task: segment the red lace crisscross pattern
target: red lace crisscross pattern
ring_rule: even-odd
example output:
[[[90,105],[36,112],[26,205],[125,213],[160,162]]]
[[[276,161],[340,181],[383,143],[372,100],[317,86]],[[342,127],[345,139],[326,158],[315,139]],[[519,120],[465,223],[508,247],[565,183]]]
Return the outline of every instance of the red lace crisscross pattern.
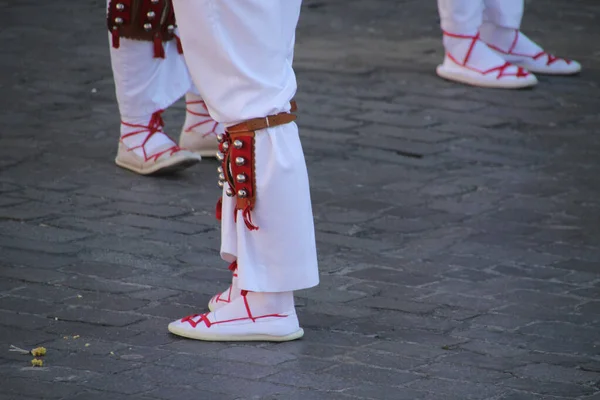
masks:
[[[499,52],[504,54],[531,58],[536,60],[546,55],[547,59],[546,65],[549,66],[558,61],[563,61],[568,64],[572,64],[572,60],[557,57],[544,51],[539,52],[533,55],[529,54],[515,53],[514,50],[518,42],[520,31],[517,29],[515,29],[515,36],[513,42],[507,52],[493,45],[488,44],[489,47]]]
[[[447,54],[450,59],[457,64],[462,66],[468,69],[479,73],[485,75],[496,72],[499,72],[495,79],[500,79],[506,76],[527,77],[530,73],[522,67],[517,67],[509,62],[507,62],[502,65],[486,70],[482,70],[471,67],[467,65],[469,61],[475,46],[480,39],[480,33],[474,36],[454,34],[444,31],[444,35],[455,38],[464,39],[471,39],[472,41],[465,58],[461,64],[452,54],[448,53]],[[507,73],[506,70],[511,67],[515,67],[518,70],[514,73]]]
[[[128,148],[128,151],[132,151],[136,149],[141,148],[143,152],[145,161],[151,160],[156,161],[164,154],[168,153],[172,155],[182,150],[177,144],[175,144],[167,149],[154,154],[147,154],[145,146],[148,142],[155,134],[160,133],[167,135],[163,132],[164,122],[161,115],[164,110],[160,110],[152,114],[148,126],[127,123],[121,120],[121,124],[133,128],[139,128],[139,130],[125,134],[121,138],[121,143],[125,139],[132,136],[145,133],[147,132],[147,135],[142,143],[138,146]],[[174,143],[174,141],[169,137]]]
[[[207,124],[212,124],[212,128],[206,133],[201,136],[206,137],[212,134],[216,136],[219,133],[216,131],[219,124],[213,120],[209,113],[206,105],[204,101],[200,100],[198,101],[192,101],[186,102],[186,105],[201,104],[205,111],[206,112],[198,112],[191,110],[188,106],[186,109],[187,112],[193,115],[206,118],[205,120],[198,123],[192,125],[185,129],[185,132],[193,132],[194,129],[200,126]]]
[[[253,315],[250,308],[247,297],[248,291],[242,291],[241,294],[244,300],[246,311],[248,315],[247,317],[237,318],[227,320],[212,322],[207,318],[210,313],[200,314],[196,314],[185,317],[180,321],[183,323],[188,322],[194,329],[199,324],[203,322],[208,329],[213,325],[221,324],[240,321],[251,320],[253,323],[260,319],[267,318],[286,318],[288,315],[276,314],[269,314],[257,316]]]
[[[230,303],[231,301],[231,296],[232,286],[230,285],[229,289],[225,291],[228,292],[227,298],[223,297],[222,296],[224,292],[220,293],[213,297],[214,298],[210,302],[219,303],[219,302]],[[230,264],[229,268],[228,269],[233,272],[233,276],[234,278],[238,276],[237,273],[237,262],[235,261]]]

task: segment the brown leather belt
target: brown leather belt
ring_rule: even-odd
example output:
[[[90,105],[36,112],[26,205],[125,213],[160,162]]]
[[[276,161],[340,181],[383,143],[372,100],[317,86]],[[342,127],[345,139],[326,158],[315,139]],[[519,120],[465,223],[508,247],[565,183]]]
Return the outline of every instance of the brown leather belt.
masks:
[[[226,129],[226,133],[233,134],[247,132],[251,132],[289,123],[297,119],[296,115],[284,112],[275,115],[271,115],[263,118],[256,118],[244,121],[244,122],[231,126]],[[290,112],[293,112],[297,109],[296,104],[293,100],[291,103],[292,107]]]

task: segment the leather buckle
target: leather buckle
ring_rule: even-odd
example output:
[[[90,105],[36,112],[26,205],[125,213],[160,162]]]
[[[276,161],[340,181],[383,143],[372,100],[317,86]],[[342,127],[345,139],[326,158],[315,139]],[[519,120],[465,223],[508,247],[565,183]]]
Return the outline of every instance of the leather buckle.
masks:
[[[270,126],[269,118],[268,116],[266,117],[265,118],[267,128],[271,127]]]

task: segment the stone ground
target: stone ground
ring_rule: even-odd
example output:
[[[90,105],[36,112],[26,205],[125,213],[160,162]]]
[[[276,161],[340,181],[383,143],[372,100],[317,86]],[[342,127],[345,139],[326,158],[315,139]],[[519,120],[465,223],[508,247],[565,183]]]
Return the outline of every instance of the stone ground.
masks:
[[[168,321],[203,308],[211,295],[226,286],[230,274],[217,256],[219,230],[212,211],[218,194],[214,160],[174,177],[144,179],[114,166],[118,122],[103,19],[104,0],[0,1],[2,53],[0,83],[0,399],[130,400],[169,399],[340,399],[481,400],[600,399],[600,137],[597,132],[600,121],[600,6],[596,0],[529,0],[525,31],[555,52],[582,60],[586,70],[579,78],[540,78],[539,87],[528,91],[480,90],[440,81],[433,72],[442,55],[434,0],[307,0],[299,31],[296,59],[299,81],[300,123],[311,179],[323,285],[298,294],[298,311],[307,334],[301,341],[283,344],[214,344],[183,340],[167,334]],[[29,368],[30,357],[8,352],[9,344],[29,348],[43,344],[48,350],[44,368]],[[176,132],[184,110],[180,103],[167,114],[170,128]]]

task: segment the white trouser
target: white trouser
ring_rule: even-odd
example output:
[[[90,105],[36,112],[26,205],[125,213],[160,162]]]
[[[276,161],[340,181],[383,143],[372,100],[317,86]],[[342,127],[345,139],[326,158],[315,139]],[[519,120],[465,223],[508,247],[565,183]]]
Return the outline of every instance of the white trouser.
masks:
[[[438,8],[440,16],[442,29],[447,32],[455,34],[466,35],[476,35],[483,21],[491,22],[499,26],[507,28],[519,29],[524,9],[524,0],[438,0]]]
[[[108,33],[112,69],[115,82],[116,94],[120,113],[123,119],[127,119],[147,116],[159,110],[167,108],[189,91],[196,92],[182,55],[178,53],[175,40],[163,43],[165,52],[165,58],[154,58],[153,46],[152,42],[120,38],[120,45],[118,49],[112,48],[112,38]]]
[[[292,44],[300,10],[301,0],[174,0],[174,7],[188,66],[193,79],[213,118],[227,126],[246,120],[289,111],[290,101],[296,93],[296,79],[291,63],[293,48]],[[221,257],[230,262],[237,259],[239,285],[241,289],[258,292],[282,292],[308,288],[319,284],[313,219],[306,166],[296,124],[290,123],[257,131],[255,139],[256,204],[251,218],[259,230],[249,231],[239,210],[236,224],[234,220],[234,199],[223,194]]]

